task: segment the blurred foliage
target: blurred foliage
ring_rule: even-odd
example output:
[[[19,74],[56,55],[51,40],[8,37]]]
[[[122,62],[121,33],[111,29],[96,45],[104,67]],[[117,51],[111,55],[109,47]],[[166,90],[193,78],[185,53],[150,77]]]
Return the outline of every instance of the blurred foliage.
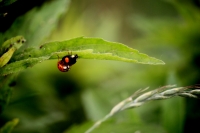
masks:
[[[0,129],[1,133],[11,133],[11,132],[15,125],[16,127],[17,123],[18,125],[19,119],[16,118],[14,119],[13,120],[8,122]]]
[[[40,46],[41,44],[49,35],[56,26],[59,20],[58,19],[62,13],[66,11],[67,7],[68,3],[69,5],[69,0],[62,0],[60,1],[50,1],[40,7],[36,7],[29,11],[25,14],[23,16],[19,16],[12,24],[9,29],[5,32],[0,34],[1,39],[0,41],[1,43],[7,39],[17,35],[23,35],[25,39],[26,37],[27,43],[25,44],[29,46],[24,46],[24,47],[28,47],[32,46],[37,47],[35,46]],[[7,16],[6,15],[4,19],[6,19]]]
[[[115,104],[127,97],[138,89],[148,87],[153,88],[168,84],[177,84],[177,86],[185,86],[200,83],[200,47],[199,43],[200,33],[199,19],[200,13],[199,9],[200,5],[199,1],[195,0],[190,1],[186,0],[181,1],[177,0],[166,0],[150,1],[142,0],[138,1],[134,0],[118,1],[111,0],[107,1],[93,0],[81,1],[75,0],[71,1],[68,11],[59,19],[59,14],[67,9],[68,2],[61,0],[57,1],[47,1],[41,6],[36,7],[17,18],[9,29],[1,33],[0,40],[1,44],[7,39],[19,34],[24,35],[27,40],[27,46],[23,46],[21,50],[30,46],[40,46],[41,43],[47,41],[64,40],[80,36],[99,37],[111,41],[120,42],[125,44],[151,56],[156,57],[166,62],[165,66],[136,65],[114,61],[101,61],[81,59],[73,66],[73,70],[66,73],[62,73],[57,70],[56,65],[57,60],[47,61],[37,65],[19,74],[16,79],[15,75],[8,76],[0,85],[9,88],[0,92],[6,95],[7,101],[0,101],[1,104],[7,105],[12,90],[13,90],[10,104],[5,109],[0,118],[0,123],[2,127],[7,121],[16,117],[20,119],[20,123],[14,128],[13,133],[25,132],[30,133],[72,132],[77,133],[84,132],[91,126],[93,122],[105,116]],[[123,132],[127,133],[138,132],[151,132],[186,133],[198,131],[198,126],[200,123],[200,115],[199,100],[175,98],[169,100],[152,102],[138,108],[120,113],[95,130],[94,132]],[[52,14],[58,11],[57,16]]]
[[[145,124],[134,123],[133,121],[127,120],[120,121],[112,120],[113,121],[109,120],[111,121],[106,122],[94,131],[96,133],[108,132],[121,133],[130,133],[134,131],[137,133],[143,132],[146,133],[166,133],[166,131],[157,125],[151,124],[143,125]],[[63,132],[66,133],[75,133],[79,132],[81,133],[85,132],[88,127],[89,129],[88,123],[86,123],[80,126],[73,126],[69,131]]]

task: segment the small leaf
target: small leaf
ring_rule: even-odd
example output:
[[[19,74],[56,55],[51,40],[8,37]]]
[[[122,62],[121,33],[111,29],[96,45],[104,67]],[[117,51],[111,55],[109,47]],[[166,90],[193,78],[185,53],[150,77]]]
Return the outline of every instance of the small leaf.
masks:
[[[12,38],[11,38],[5,41],[1,46],[0,51],[0,55],[2,55],[6,52],[12,47],[14,46],[15,49],[19,49],[26,40],[25,40],[23,36],[17,36]]]
[[[2,127],[0,131],[2,132],[0,133],[11,133],[11,132],[16,125],[17,125],[19,121],[20,120],[16,118],[14,119],[13,120],[8,122]]]
[[[0,57],[0,67],[2,67],[6,64],[8,63],[8,62],[11,58],[16,49],[13,47],[9,49],[8,52],[7,52]]]
[[[1,47],[1,53],[3,53],[3,54],[0,58],[0,67],[2,67],[6,64],[8,63],[12,56],[15,51],[20,48],[25,41],[24,37],[20,36],[16,36],[18,37],[14,37],[4,42]]]
[[[94,38],[78,37],[80,38],[76,38],[69,40],[63,41],[59,41],[47,43],[37,48],[28,49],[22,53],[20,53],[14,57],[12,61],[13,63],[6,65],[4,68],[0,69],[0,75],[5,75],[19,71],[36,64],[45,60],[52,59],[57,59],[58,54],[60,58],[61,57],[71,52],[78,54],[80,59],[81,58],[90,59],[111,60],[121,61],[128,62],[145,64],[162,65],[164,64],[164,62],[158,59],[149,56],[129,47],[123,44],[114,42],[109,42],[99,38]]]

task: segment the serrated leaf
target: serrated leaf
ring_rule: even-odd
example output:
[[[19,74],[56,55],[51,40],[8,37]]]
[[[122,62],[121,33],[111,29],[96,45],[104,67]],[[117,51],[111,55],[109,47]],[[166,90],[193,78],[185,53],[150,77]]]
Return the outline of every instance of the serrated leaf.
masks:
[[[17,72],[26,68],[34,65],[45,60],[52,59],[58,59],[57,54],[60,58],[61,57],[71,52],[78,54],[80,59],[81,58],[90,59],[111,60],[121,61],[128,62],[145,64],[162,65],[164,64],[164,62],[160,60],[153,57],[149,57],[148,55],[141,53],[138,51],[123,44],[119,43],[106,41],[102,39],[98,38],[94,38],[78,37],[80,38],[69,39],[71,40],[62,41],[50,42],[43,45],[39,48],[35,48],[29,49],[15,56],[11,62],[13,62],[13,63],[6,65],[4,68],[0,69],[0,75],[6,75],[8,74]]]
[[[22,36],[16,36],[18,37],[14,37],[4,42],[2,46],[1,45],[0,54],[4,54],[0,57],[0,67],[2,67],[9,62],[9,61],[16,50],[20,48],[25,41],[24,37]]]
[[[16,118],[14,119],[13,120],[8,122],[2,127],[0,131],[2,132],[0,133],[11,133],[11,132],[16,125],[17,125],[19,121],[20,120]]]

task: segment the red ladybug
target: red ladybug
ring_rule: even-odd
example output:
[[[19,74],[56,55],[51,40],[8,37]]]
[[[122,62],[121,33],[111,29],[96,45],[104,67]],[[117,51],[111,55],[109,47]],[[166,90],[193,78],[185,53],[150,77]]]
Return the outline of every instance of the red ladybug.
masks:
[[[74,55],[67,55],[62,58],[62,60],[58,61],[57,65],[58,69],[62,72],[66,72],[70,70],[70,66],[71,66],[76,63],[76,61],[78,57],[78,55],[76,54]]]
[[[57,65],[58,69],[62,72],[66,72],[70,70],[70,66],[68,64],[64,64],[66,63],[61,60],[59,61],[58,61]]]

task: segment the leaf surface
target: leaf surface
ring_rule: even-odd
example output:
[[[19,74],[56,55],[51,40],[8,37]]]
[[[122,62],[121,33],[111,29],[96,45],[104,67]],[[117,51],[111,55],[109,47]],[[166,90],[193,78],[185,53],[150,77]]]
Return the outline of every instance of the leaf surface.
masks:
[[[20,48],[25,41],[24,37],[22,36],[17,36],[15,37],[14,37],[8,40],[3,43],[0,49],[0,54],[4,54],[0,57],[0,67],[2,67],[9,62],[9,61],[16,50]]]
[[[0,75],[6,75],[12,73],[14,73],[32,66],[36,64],[45,60],[51,59],[55,59],[59,58],[57,56],[61,58],[66,55],[69,54],[73,53],[74,54],[78,54],[79,58],[89,59],[110,60],[122,61],[127,62],[145,64],[158,65],[162,65],[165,63],[164,62],[160,60],[153,57],[151,57],[125,45],[120,43],[106,41],[100,38],[93,38],[80,37],[76,38],[64,41],[60,41],[50,42],[40,46],[39,48],[30,48],[21,53],[20,53],[14,57],[11,61],[12,62],[1,69],[0,70]]]

